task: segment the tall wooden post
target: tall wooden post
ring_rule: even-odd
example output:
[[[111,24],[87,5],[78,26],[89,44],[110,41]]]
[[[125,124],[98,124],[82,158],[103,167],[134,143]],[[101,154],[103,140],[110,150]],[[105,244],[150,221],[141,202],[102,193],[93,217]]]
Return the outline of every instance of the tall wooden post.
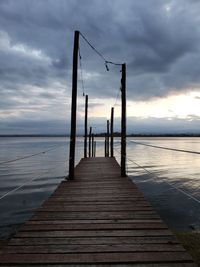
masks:
[[[109,157],[109,120],[107,120],[107,157]]]
[[[77,73],[78,57],[79,37],[79,31],[75,31],[74,36],[74,40],[73,59],[73,63],[72,82],[72,93],[71,112],[71,125],[70,144],[69,163],[69,174],[68,178],[70,179],[74,179],[74,173],[75,157],[75,153],[76,133],[76,115],[77,95]]]
[[[111,157],[115,156],[114,155],[113,144],[113,137],[114,139],[113,134],[113,128],[114,114],[114,107],[112,107],[111,110],[111,114],[110,129],[110,149]]]
[[[88,95],[86,95],[85,98],[85,128],[84,143],[84,158],[87,158],[87,139],[88,131],[87,133],[88,125]]]
[[[92,134],[92,157],[94,157],[94,134]]]
[[[94,157],[96,157],[96,141],[94,141]]]
[[[89,134],[89,157],[91,157],[91,143],[92,131],[92,127],[90,127]]]
[[[122,92],[121,99],[122,103],[121,118],[121,176],[126,176],[126,64],[122,64],[122,70],[121,87],[121,94]]]
[[[107,134],[105,132],[105,138],[104,147],[105,153],[105,157],[107,157]]]

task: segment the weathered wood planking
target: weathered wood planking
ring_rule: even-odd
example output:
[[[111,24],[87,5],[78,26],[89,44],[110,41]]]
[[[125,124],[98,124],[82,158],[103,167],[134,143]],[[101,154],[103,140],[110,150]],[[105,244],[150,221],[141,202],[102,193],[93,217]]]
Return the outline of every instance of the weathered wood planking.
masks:
[[[160,218],[145,199],[143,195],[128,177],[124,178],[120,177],[120,168],[114,158],[91,158],[87,159],[82,159],[75,169],[75,180],[62,182],[51,196],[45,201],[43,205],[9,242],[0,256],[0,266],[58,266],[62,267],[67,266],[85,266],[96,267],[105,266],[166,267],[192,267],[196,266],[191,258]]]

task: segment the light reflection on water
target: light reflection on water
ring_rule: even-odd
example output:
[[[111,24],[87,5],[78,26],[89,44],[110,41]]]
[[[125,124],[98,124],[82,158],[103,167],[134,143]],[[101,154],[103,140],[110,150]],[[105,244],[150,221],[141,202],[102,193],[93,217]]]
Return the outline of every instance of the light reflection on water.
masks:
[[[127,143],[127,157],[138,164],[150,171],[152,175],[128,160],[127,169],[128,173],[154,207],[171,228],[178,229],[190,230],[190,225],[194,225],[196,228],[200,227],[200,204],[196,202],[170,186],[171,184],[200,199],[200,155],[158,149],[137,144],[131,141],[137,141],[148,144],[168,147],[186,150],[200,151],[200,138],[147,138],[143,139],[139,138],[128,138]],[[33,157],[6,164],[0,164],[0,196],[13,189],[25,183],[23,187],[0,200],[0,235],[5,236],[9,234],[14,230],[13,225],[22,223],[29,218],[32,214],[41,204],[55,189],[59,182],[66,177],[68,170],[68,160],[69,138],[48,138],[0,138],[0,162],[36,153],[47,150],[56,146],[55,149]],[[83,140],[77,137],[76,164],[83,155]],[[104,140],[101,138],[97,138],[97,156],[104,156]],[[120,149],[120,139],[116,137],[115,142],[116,149]],[[116,151],[116,157],[119,162],[119,155]]]
[[[175,149],[188,150],[200,152],[200,138],[159,138],[133,139],[129,138],[127,148],[127,157],[138,164],[143,167],[148,171],[152,173],[152,175],[132,162],[128,161],[128,172],[133,180],[144,193],[146,197],[151,202],[154,207],[172,229],[177,229],[188,230],[192,227],[193,228],[200,229],[200,154],[192,154],[149,147],[137,144],[131,141],[136,141],[152,145],[161,146]],[[174,188],[175,187],[196,198],[199,202],[196,201]]]
[[[20,224],[27,220],[41,204],[55,189],[61,180],[62,180],[68,175],[69,142],[69,138],[21,138],[0,138],[0,152],[1,150],[0,162],[1,162],[48,150],[50,148],[55,148],[55,149],[39,155],[18,161],[7,163],[9,164],[0,164],[0,197],[12,190],[24,184],[24,186],[16,191],[8,195],[4,198],[0,200],[0,236],[6,236],[12,232],[15,224]],[[82,140],[77,139],[76,160],[77,164],[82,156]]]

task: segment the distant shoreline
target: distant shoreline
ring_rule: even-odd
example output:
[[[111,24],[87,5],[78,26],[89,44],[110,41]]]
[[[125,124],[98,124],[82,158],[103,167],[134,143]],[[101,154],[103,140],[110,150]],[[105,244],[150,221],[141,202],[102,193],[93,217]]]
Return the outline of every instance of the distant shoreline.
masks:
[[[200,133],[198,134],[188,134],[182,133],[180,134],[127,134],[127,137],[200,137]],[[56,134],[52,135],[40,134],[23,134],[3,135],[0,134],[0,137],[71,137],[68,135]],[[101,133],[99,134],[94,134],[95,137],[105,137],[105,133]],[[114,133],[114,137],[120,137],[120,133]],[[83,137],[83,135],[77,135],[77,137]]]

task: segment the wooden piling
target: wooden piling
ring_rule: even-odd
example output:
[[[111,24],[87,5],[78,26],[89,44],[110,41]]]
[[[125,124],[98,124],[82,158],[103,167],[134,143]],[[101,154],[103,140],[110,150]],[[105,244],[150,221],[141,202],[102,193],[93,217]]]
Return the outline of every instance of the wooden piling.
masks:
[[[110,128],[110,153],[112,158],[114,156],[113,141],[114,137],[113,134],[113,128],[114,114],[114,107],[111,108],[111,113]]]
[[[74,36],[74,42],[73,59],[73,63],[72,82],[72,93],[71,112],[71,126],[70,141],[70,145],[69,164],[69,179],[74,179],[74,173],[75,157],[75,153],[76,133],[76,116],[77,96],[77,75],[78,57],[79,37],[79,31],[75,31]]]
[[[94,157],[96,157],[96,140],[94,143]]]
[[[121,176],[126,176],[126,64],[122,64],[122,70],[121,87],[121,99],[122,103],[121,118]]]
[[[86,95],[85,98],[85,128],[84,143],[84,158],[87,158],[87,139],[88,131],[87,133],[88,125],[88,95]]]
[[[94,134],[92,134],[92,157],[94,157]]]
[[[107,144],[106,142],[107,146],[107,156],[108,158],[110,153],[109,152],[109,135],[110,137],[109,130],[109,120],[107,120]]]
[[[104,147],[104,151],[105,153],[104,152],[106,158],[107,156],[107,134],[105,132],[105,136]]]
[[[92,132],[92,127],[90,127],[89,134],[89,157],[91,157],[91,146]]]

